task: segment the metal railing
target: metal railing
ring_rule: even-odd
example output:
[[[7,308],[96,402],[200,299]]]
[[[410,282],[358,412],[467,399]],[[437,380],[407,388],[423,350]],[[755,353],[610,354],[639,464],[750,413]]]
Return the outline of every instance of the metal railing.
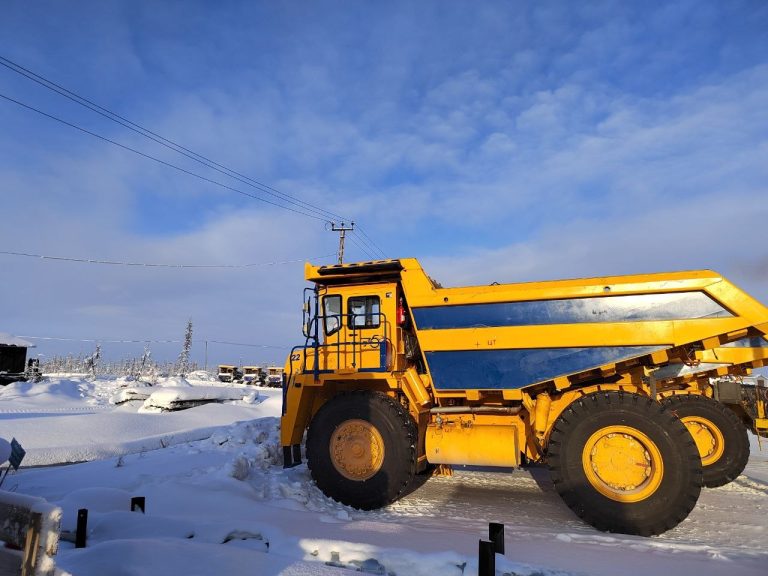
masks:
[[[388,355],[391,343],[390,333],[391,326],[384,312],[376,312],[337,314],[321,314],[319,307],[319,294],[310,288],[305,290],[304,327],[305,343],[291,349],[291,359],[301,350],[302,361],[301,372],[308,372],[307,362],[308,358],[312,359],[311,371],[318,375],[329,370],[346,370],[350,369],[359,371],[386,370]],[[364,351],[378,349],[377,361],[372,363],[364,358]],[[324,327],[328,326],[330,320],[335,320],[338,327],[332,334],[326,336]],[[312,298],[306,299],[307,290],[312,290]],[[372,326],[365,326],[366,322],[372,323],[373,318],[377,322]],[[374,334],[366,336],[370,330],[376,330]],[[291,363],[291,375],[293,370],[293,363]],[[334,364],[329,360],[335,358]],[[361,324],[358,319],[364,319]]]
[[[329,370],[351,370],[363,371],[387,369],[387,354],[391,340],[389,334],[390,326],[385,314],[379,312],[363,314],[345,314],[319,315],[310,320],[310,327],[314,329],[303,346],[293,347],[292,354],[296,354],[299,350],[303,351],[302,373],[307,371],[307,362],[310,357],[313,365],[310,369],[318,375]],[[324,326],[329,319],[336,319],[340,328],[321,342],[320,325]],[[355,319],[359,317],[366,318],[376,317],[379,321],[377,326],[373,327],[355,326]],[[377,361],[373,363],[365,359],[364,352],[378,349]],[[366,336],[366,331],[377,330],[373,335]],[[347,318],[346,327],[341,324]]]
[[[283,375],[283,414],[285,414],[288,386],[296,374],[312,372],[315,380],[319,380],[320,374],[338,370],[353,370],[363,372],[385,371],[389,369],[389,363],[394,356],[390,333],[391,327],[385,313],[381,312],[358,314],[321,314],[319,307],[319,293],[311,288],[306,288],[305,293],[303,319],[305,340],[304,344],[295,346],[290,351],[289,371]],[[328,319],[336,319],[339,328],[330,335],[326,335],[324,328]],[[373,318],[378,320],[378,326],[357,326],[356,318]],[[379,349],[376,362],[365,361],[364,352]],[[302,363],[295,373],[293,364],[300,358]],[[376,329],[375,334],[365,338],[364,333]],[[312,296],[307,299],[306,292],[311,290]],[[343,334],[347,334],[348,340],[341,340]],[[336,362],[329,362],[332,357]],[[325,342],[320,341],[324,336]]]

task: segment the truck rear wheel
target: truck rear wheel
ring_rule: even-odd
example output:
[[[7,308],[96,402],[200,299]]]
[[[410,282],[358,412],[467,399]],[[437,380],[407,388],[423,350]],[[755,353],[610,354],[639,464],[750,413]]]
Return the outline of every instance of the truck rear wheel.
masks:
[[[549,440],[547,458],[555,487],[565,502],[579,517],[600,530],[646,536],[663,533],[680,523],[694,507],[700,493],[702,481],[702,465],[696,445],[685,426],[665,406],[639,395],[620,392],[600,392],[587,395],[571,404],[556,421]]]
[[[687,394],[671,396],[662,401],[684,424],[693,438],[702,460],[704,487],[717,487],[727,484],[739,476],[746,466],[749,456],[749,444],[746,428],[734,412],[719,402],[703,396]]]
[[[415,444],[416,440],[416,427],[411,417],[399,403],[381,392],[357,391],[340,395],[329,400],[317,411],[310,424],[307,437],[307,462],[315,483],[328,496],[342,503],[364,510],[376,509],[395,501],[409,485],[415,474],[416,464]]]

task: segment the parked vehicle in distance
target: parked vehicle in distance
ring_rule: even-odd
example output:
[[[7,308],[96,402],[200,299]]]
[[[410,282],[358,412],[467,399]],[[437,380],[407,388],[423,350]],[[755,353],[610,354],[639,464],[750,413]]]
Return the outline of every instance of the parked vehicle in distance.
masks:
[[[33,364],[27,365],[27,349],[35,346],[29,342],[5,333],[0,332],[0,385],[8,384],[13,382],[26,380],[33,366],[39,366],[35,358]]]
[[[243,383],[248,384],[259,384],[264,385],[266,378],[266,376],[263,370],[260,366],[244,366],[242,369],[242,379]]]
[[[269,366],[267,369],[266,382],[267,386],[272,387],[282,387],[284,368],[277,366]]]
[[[218,377],[221,382],[235,382],[242,381],[243,377],[243,374],[239,367],[232,365],[219,365],[218,373]]]

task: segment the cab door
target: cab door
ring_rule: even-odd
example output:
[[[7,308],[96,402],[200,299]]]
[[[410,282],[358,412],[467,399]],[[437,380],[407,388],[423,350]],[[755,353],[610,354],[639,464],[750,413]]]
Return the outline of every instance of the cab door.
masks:
[[[392,324],[396,310],[396,284],[374,284],[339,288],[321,296],[321,302],[323,321],[324,341],[322,357],[325,369],[344,372],[367,371],[386,371],[390,369],[393,331]]]

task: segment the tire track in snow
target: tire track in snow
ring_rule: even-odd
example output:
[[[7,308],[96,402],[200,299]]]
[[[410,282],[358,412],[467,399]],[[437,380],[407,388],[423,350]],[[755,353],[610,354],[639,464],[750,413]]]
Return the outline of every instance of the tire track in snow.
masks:
[[[713,558],[734,561],[744,558],[768,558],[763,546],[765,527],[762,512],[768,504],[768,485],[743,475],[727,486],[704,490],[696,507],[687,520],[673,530],[652,539],[625,535],[600,533],[577,518],[560,499],[550,482],[547,469],[535,467],[528,470],[504,474],[477,470],[457,470],[454,476],[432,478],[403,498],[385,509],[367,514],[383,522],[402,522],[404,518],[440,518],[443,525],[476,525],[480,533],[490,520],[505,523],[507,536],[523,542],[557,539],[596,549],[608,547],[631,547],[635,549],[674,554],[682,552],[701,553]]]
[[[94,406],[90,407],[73,407],[51,408],[26,408],[4,409],[0,409],[0,414],[82,414],[93,413],[101,411],[114,409],[114,406]]]

